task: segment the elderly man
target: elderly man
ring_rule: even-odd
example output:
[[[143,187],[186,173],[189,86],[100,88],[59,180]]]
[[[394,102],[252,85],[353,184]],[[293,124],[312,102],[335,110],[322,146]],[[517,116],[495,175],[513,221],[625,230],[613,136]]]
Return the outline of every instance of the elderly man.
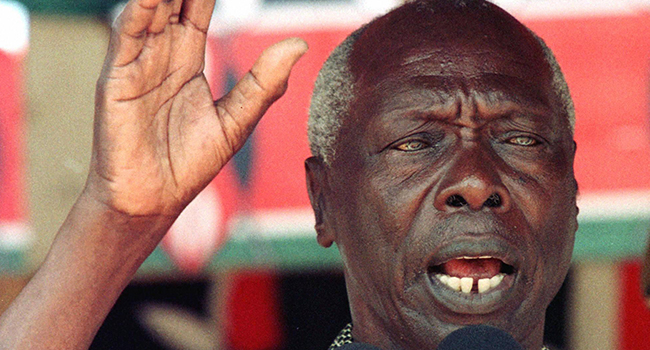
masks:
[[[577,226],[576,185],[572,167],[575,145],[572,139],[573,109],[559,66],[541,40],[501,9],[480,0],[421,0],[410,2],[356,31],[333,52],[316,82],[308,131],[314,156],[306,161],[308,190],[315,214],[318,243],[326,247],[336,243],[341,252],[353,322],[336,344],[353,340],[386,349],[435,348],[447,334],[465,325],[486,324],[505,330],[527,349],[541,349],[545,310],[566,276]],[[292,38],[267,49],[231,93],[213,104],[202,70],[206,32],[214,0],[132,0],[118,19],[97,91],[94,151],[87,185],[61,229],[43,266],[0,321],[0,343],[3,349],[74,349],[87,347],[116,298],[183,209],[241,146],[268,106],[284,92],[290,68],[307,49],[303,41]]]

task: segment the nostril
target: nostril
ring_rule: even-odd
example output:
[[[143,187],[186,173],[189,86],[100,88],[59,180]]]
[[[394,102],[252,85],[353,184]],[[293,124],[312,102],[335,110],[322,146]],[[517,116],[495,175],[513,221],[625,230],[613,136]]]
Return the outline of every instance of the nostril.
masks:
[[[452,196],[448,197],[445,203],[449,206],[454,207],[458,207],[456,208],[462,207],[468,204],[467,202],[462,196],[458,195],[450,195]]]
[[[501,196],[497,193],[493,193],[484,203],[485,208],[486,207],[493,208],[497,208],[501,206],[502,205],[502,201]]]

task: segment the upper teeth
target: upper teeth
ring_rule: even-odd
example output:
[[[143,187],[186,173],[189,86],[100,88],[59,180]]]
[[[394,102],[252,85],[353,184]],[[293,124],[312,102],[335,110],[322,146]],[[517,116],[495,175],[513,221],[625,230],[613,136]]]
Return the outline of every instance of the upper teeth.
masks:
[[[454,290],[459,291],[468,294],[472,291],[474,284],[474,278],[470,277],[465,277],[461,278],[457,277],[452,277],[448,275],[444,274],[436,274],[436,276],[441,282],[449,287]],[[491,289],[496,288],[502,281],[506,274],[500,273],[490,278],[478,279],[477,283],[478,293],[484,293]]]

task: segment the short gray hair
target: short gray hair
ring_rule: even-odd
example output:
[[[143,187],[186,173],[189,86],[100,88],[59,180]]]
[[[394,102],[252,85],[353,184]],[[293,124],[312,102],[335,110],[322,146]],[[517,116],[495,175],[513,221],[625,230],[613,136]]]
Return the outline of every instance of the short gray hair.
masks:
[[[545,60],[552,70],[552,88],[561,103],[561,108],[566,114],[569,124],[571,135],[573,135],[575,130],[575,121],[576,117],[574,105],[567,82],[554,54],[551,49],[547,46],[544,40],[529,29],[532,35],[536,38],[542,49],[545,56]]]
[[[354,79],[349,64],[349,60],[354,44],[365,28],[364,26],[351,34],[339,45],[335,48],[322,67],[315,82],[309,111],[308,130],[308,137],[312,155],[319,157],[328,165],[333,161],[335,154],[335,145],[343,119],[347,119],[354,92]]]
[[[331,165],[335,157],[336,144],[343,121],[348,118],[350,111],[350,104],[354,97],[354,77],[351,71],[349,59],[355,43],[367,26],[367,24],[351,34],[339,45],[333,51],[322,67],[316,79],[309,110],[308,131],[308,137],[312,155],[321,158],[326,165]],[[574,105],[564,76],[554,54],[542,39],[529,29],[529,30],[540,45],[545,55],[545,60],[552,70],[552,87],[560,102],[569,122],[570,131],[573,136],[575,121],[575,114]]]

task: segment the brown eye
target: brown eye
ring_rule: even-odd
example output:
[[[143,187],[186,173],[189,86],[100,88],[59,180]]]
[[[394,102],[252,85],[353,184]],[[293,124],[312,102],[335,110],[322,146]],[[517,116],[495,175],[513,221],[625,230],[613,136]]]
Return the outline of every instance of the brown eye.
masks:
[[[535,139],[531,137],[525,136],[519,136],[508,139],[507,142],[514,145],[523,146],[534,146],[538,144],[539,142]]]
[[[400,144],[396,146],[397,149],[402,151],[409,152],[417,151],[423,149],[427,147],[427,143],[421,141],[413,140],[411,141],[407,141]]]

